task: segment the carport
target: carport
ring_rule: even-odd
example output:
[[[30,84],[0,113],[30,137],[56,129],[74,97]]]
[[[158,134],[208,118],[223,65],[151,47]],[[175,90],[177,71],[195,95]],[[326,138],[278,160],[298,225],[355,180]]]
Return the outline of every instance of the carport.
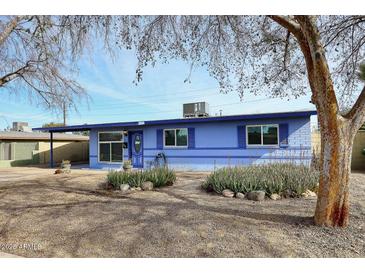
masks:
[[[91,129],[95,129],[112,128],[126,129],[130,127],[140,126],[143,122],[120,122],[118,123],[114,123],[92,124],[88,124],[68,126],[52,127],[48,127],[32,128],[33,131],[36,131],[49,132],[50,150],[50,166],[52,169],[55,165],[54,156],[54,134],[57,133],[75,132],[90,131]]]
[[[52,169],[55,165],[54,156],[54,133],[58,133],[75,132],[88,131],[91,129],[90,128],[84,125],[79,125],[75,126],[67,126],[59,127],[39,128],[35,128],[31,129],[34,131],[38,131],[49,132],[50,152],[50,159],[49,164]]]

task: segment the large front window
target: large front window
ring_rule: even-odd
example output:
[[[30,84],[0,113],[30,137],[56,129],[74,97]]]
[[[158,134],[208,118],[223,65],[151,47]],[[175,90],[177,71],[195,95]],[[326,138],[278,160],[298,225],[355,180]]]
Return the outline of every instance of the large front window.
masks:
[[[188,131],[186,128],[182,128],[180,129],[165,129],[164,132],[164,146],[167,147],[187,147],[188,143]]]
[[[123,133],[121,132],[100,132],[99,135],[99,161],[102,162],[122,162],[123,160]]]
[[[279,144],[278,137],[278,125],[256,125],[252,126],[248,126],[246,127],[247,131],[247,145],[258,146],[274,146]]]

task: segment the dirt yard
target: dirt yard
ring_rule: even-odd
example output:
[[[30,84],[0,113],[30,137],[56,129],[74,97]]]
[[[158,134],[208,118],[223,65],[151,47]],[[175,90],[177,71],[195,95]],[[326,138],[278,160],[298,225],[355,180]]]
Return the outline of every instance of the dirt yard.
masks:
[[[346,229],[332,229],[313,226],[311,217],[314,213],[315,199],[287,199],[279,201],[266,200],[262,203],[223,197],[203,192],[200,185],[207,173],[179,173],[177,183],[173,186],[150,192],[137,192],[123,196],[118,193],[110,194],[97,190],[97,185],[105,179],[106,171],[73,170],[71,175],[53,175],[53,170],[32,168],[0,169],[0,251],[26,257],[365,257],[365,174],[353,173],[351,179],[351,211],[350,226]]]

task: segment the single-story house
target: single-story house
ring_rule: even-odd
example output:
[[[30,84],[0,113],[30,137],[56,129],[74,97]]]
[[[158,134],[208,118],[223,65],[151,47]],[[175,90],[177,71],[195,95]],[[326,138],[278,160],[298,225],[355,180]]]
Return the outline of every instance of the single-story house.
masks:
[[[49,134],[40,132],[3,131],[0,131],[0,167],[6,167],[32,165],[46,164],[50,162],[50,143]],[[60,162],[64,159],[70,160],[76,162],[88,161],[89,154],[88,151],[89,143],[88,145],[89,137],[79,135],[58,133],[53,136],[52,148],[55,152],[55,156],[53,160],[56,162]]]
[[[179,170],[212,170],[219,167],[233,165],[243,165],[272,162],[289,162],[309,164],[311,159],[311,139],[310,116],[316,115],[316,111],[297,111],[291,112],[221,116],[143,121],[80,125],[49,128],[35,128],[34,130],[49,131],[51,140],[56,132],[77,131],[90,130],[89,157],[90,168],[120,168],[124,160],[130,159],[134,168],[148,168],[154,165],[165,161],[169,167]]]

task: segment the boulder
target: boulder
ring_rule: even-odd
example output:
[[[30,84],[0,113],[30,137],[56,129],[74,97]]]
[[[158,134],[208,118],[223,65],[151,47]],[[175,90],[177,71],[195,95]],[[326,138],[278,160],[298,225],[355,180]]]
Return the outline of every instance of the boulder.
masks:
[[[263,191],[251,191],[246,194],[247,199],[255,201],[263,201],[265,198],[265,192]]]
[[[128,184],[121,184],[120,187],[121,192],[123,193],[127,193],[129,191],[130,187]]]
[[[317,194],[316,193],[312,191],[307,189],[304,193],[301,194],[302,197],[306,198],[310,197],[308,198],[313,198],[317,197]]]
[[[270,199],[274,200],[278,200],[282,198],[281,197],[279,194],[274,193],[270,195]]]
[[[246,196],[242,193],[238,192],[239,193],[236,193],[235,197],[239,199],[244,199],[245,197]]]
[[[64,173],[63,170],[59,169],[58,169],[56,170],[55,170],[54,174],[60,174]]]
[[[145,181],[147,182],[142,183],[141,188],[142,190],[147,191],[153,190],[153,183],[149,181]]]
[[[234,197],[235,193],[229,189],[226,189],[222,191],[222,195],[225,197],[229,197],[230,198]]]

